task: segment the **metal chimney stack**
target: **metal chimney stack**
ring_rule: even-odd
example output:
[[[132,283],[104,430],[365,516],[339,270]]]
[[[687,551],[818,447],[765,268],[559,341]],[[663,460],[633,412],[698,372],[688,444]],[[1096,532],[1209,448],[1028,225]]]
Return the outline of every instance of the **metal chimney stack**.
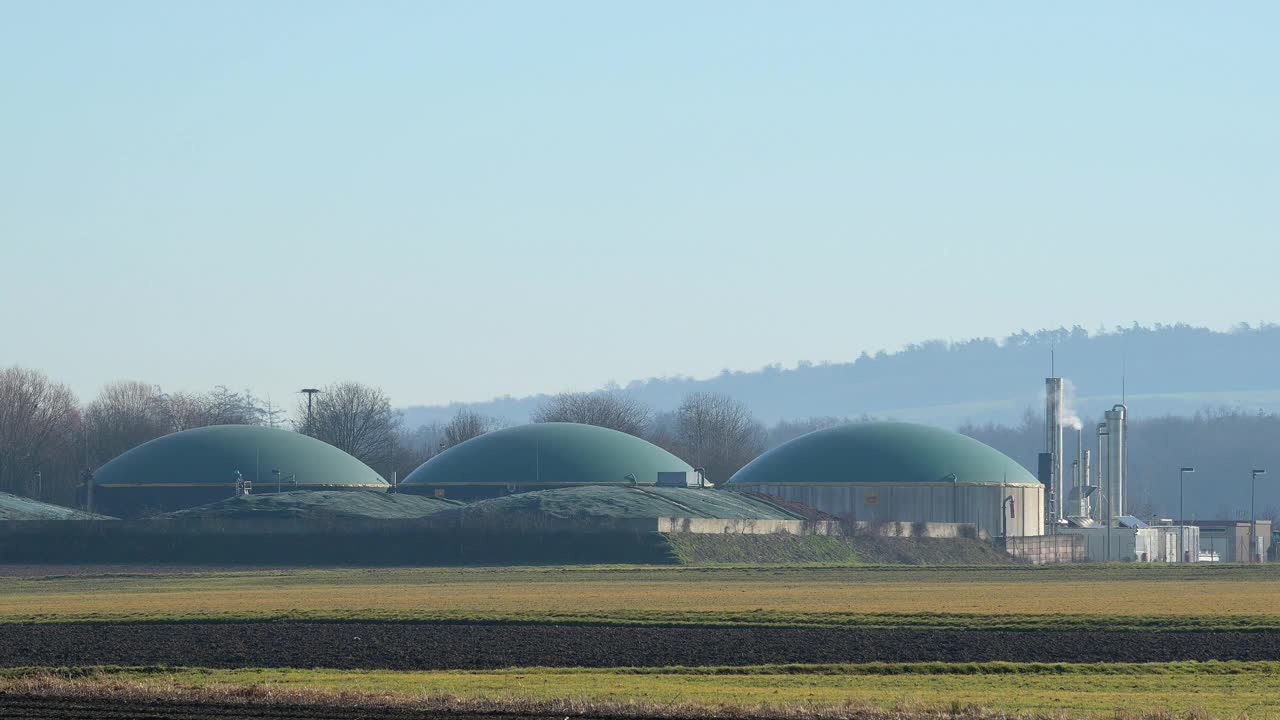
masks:
[[[1074,466],[1073,479],[1072,504],[1068,515],[1080,517],[1085,517],[1089,515],[1089,500],[1085,496],[1085,489],[1088,484],[1089,468],[1089,453],[1085,446],[1083,431],[1083,426],[1076,427],[1077,435],[1077,451]]]
[[[1045,408],[1046,418],[1046,452],[1052,456],[1049,487],[1054,500],[1047,510],[1047,520],[1050,524],[1059,522],[1064,518],[1065,500],[1063,484],[1063,432],[1061,420],[1061,414],[1064,400],[1062,379],[1057,377],[1046,378],[1046,404]]]
[[[1125,464],[1127,448],[1126,407],[1122,404],[1117,404],[1110,410],[1105,412],[1105,422],[1107,430],[1107,461],[1106,482],[1108,502],[1110,506],[1109,518],[1113,520],[1125,514],[1124,505],[1126,485]]]

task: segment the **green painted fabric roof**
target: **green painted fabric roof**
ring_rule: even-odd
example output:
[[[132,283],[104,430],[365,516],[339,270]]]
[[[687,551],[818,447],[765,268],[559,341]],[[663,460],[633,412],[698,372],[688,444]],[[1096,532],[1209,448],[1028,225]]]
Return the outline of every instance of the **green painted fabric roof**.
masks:
[[[432,497],[389,493],[384,490],[358,490],[304,491],[246,495],[229,498],[213,503],[166,514],[159,517],[178,519],[202,518],[318,520],[341,518],[408,519],[421,518],[442,510],[461,505],[460,502]]]
[[[0,492],[0,521],[53,520],[110,520],[115,518],[85,512],[71,508],[55,505],[16,495]]]
[[[568,520],[623,520],[668,517],[730,519],[803,519],[799,515],[759,498],[723,489],[588,486],[572,487],[522,493],[480,501],[439,513],[436,518],[521,517],[539,516]]]
[[[610,429],[573,423],[537,423],[494,431],[459,444],[432,458],[408,475],[403,482],[407,485],[517,485],[631,484],[628,474],[640,485],[654,485],[660,472],[685,472],[692,480],[693,468],[672,454],[642,439]]]
[[[995,484],[1038,484],[1036,478],[1011,458],[976,440],[955,432],[929,426],[907,423],[870,422],[850,424],[813,432],[788,442],[756,458],[731,478],[729,485],[929,483]]]
[[[296,432],[270,427],[238,425],[220,425],[187,430],[155,439],[126,452],[103,466],[94,474],[97,486],[234,486],[236,470],[261,489],[274,488],[272,469],[280,469],[284,488],[333,487],[370,485],[384,487],[389,484],[373,470],[352,456],[324,442]],[[297,486],[287,480],[292,474]]]

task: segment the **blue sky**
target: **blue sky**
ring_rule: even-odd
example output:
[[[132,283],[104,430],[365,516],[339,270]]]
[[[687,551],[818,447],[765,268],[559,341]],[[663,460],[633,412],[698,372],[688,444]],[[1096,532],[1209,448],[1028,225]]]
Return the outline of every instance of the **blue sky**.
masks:
[[[136,377],[176,390],[224,384],[282,398],[299,387],[350,378],[381,385],[402,405],[593,387],[643,377],[831,360],[929,338],[963,338],[1051,326],[1183,321],[1215,327],[1276,318],[1280,186],[1279,4],[1265,2],[989,3],[218,2],[20,2],[0,1],[0,305],[0,363],[42,368],[87,398],[105,381]]]

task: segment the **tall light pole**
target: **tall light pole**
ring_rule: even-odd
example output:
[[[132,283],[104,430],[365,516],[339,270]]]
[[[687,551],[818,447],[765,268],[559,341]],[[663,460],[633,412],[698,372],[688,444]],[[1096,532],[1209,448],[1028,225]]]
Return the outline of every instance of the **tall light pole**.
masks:
[[[1183,491],[1185,483],[1185,478],[1186,474],[1195,472],[1194,467],[1180,467],[1180,474],[1179,537],[1178,544],[1179,562],[1185,562],[1186,552],[1184,548],[1184,542],[1186,531],[1186,525],[1184,507],[1184,495]]]
[[[1257,543],[1256,534],[1256,517],[1255,510],[1256,488],[1256,480],[1259,475],[1266,475],[1266,469],[1253,469],[1251,472],[1251,500],[1250,523],[1250,562],[1252,562]]]
[[[313,396],[318,393],[323,392],[317,388],[302,388],[299,392],[307,395],[307,408],[306,429],[309,434],[312,430],[312,408]]]

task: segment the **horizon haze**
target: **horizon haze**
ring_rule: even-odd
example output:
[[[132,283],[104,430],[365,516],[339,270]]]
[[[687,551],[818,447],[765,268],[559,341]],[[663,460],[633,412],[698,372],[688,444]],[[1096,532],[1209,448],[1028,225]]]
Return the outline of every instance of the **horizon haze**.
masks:
[[[633,381],[616,388],[660,411],[674,409],[686,393],[700,391],[721,392],[743,402],[766,424],[817,417],[844,418],[874,417],[953,427],[977,422],[1019,426],[1025,412],[1042,413],[1044,378],[1054,371],[1068,382],[1070,408],[1083,418],[1095,418],[1117,402],[1128,401],[1133,417],[1188,416],[1207,410],[1227,409],[1280,414],[1280,382],[1273,373],[1280,356],[1280,326],[1265,323],[1255,327],[1242,323],[1226,333],[1182,324],[1149,328],[1134,326],[1093,334],[1079,327],[1017,332],[1001,339],[976,338],[955,342],[932,340],[911,344],[898,352],[866,354],[842,363],[802,363],[790,368],[774,365],[751,371],[725,371],[707,378],[652,378]],[[462,407],[513,422],[522,422],[551,393],[438,406],[404,407],[406,427],[446,421]]]

